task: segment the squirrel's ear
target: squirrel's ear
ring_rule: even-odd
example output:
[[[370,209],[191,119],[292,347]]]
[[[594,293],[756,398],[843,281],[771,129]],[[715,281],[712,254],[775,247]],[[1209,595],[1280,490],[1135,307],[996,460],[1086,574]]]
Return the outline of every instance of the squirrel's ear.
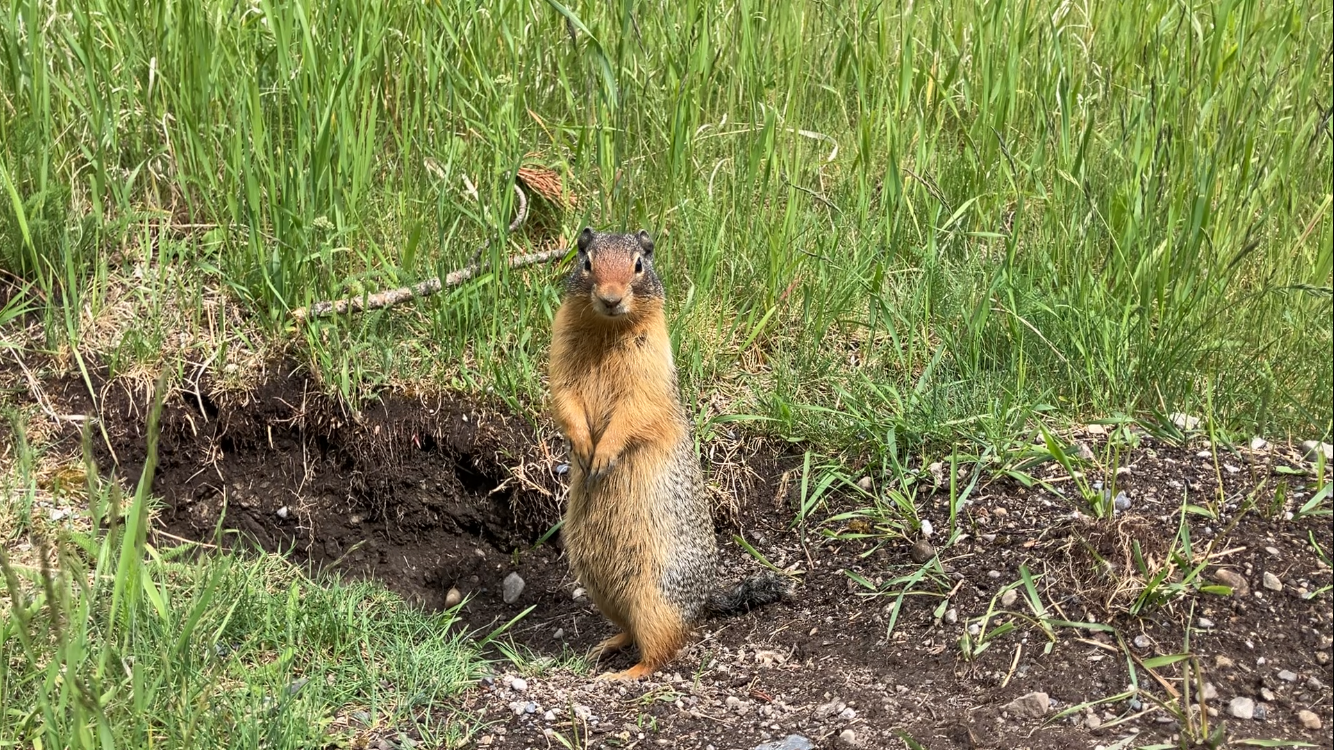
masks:
[[[644,255],[651,256],[654,250],[654,241],[646,230],[641,229],[636,235]]]
[[[594,233],[591,227],[585,226],[577,238],[577,242],[578,248],[581,253],[586,253],[590,245],[594,238]]]

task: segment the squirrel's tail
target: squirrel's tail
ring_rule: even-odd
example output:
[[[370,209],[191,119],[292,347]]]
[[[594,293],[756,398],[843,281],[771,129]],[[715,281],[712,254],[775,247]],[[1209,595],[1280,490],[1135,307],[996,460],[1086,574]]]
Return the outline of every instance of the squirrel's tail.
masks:
[[[715,615],[728,616],[745,613],[762,606],[776,602],[789,596],[792,591],[786,577],[767,571],[742,581],[734,586],[717,592],[711,595],[708,604],[709,612]]]

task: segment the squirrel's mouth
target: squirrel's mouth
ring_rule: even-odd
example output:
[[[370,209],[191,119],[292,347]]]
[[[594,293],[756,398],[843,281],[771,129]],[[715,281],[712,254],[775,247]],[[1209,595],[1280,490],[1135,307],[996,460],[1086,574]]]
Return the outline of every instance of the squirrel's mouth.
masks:
[[[626,316],[629,311],[629,300],[622,300],[613,305],[609,305],[603,300],[594,297],[592,301],[592,306],[595,311],[604,316],[610,318],[620,318]]]

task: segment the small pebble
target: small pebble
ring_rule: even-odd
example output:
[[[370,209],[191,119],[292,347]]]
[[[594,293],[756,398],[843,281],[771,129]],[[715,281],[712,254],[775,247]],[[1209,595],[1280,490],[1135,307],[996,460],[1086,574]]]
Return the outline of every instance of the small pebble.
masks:
[[[1003,706],[1003,710],[1007,711],[1011,714],[1018,717],[1038,719],[1046,715],[1050,708],[1051,701],[1045,692],[1033,692],[1024,695]]]
[[[1257,721],[1265,721],[1267,718],[1267,706],[1263,703],[1255,705],[1254,718]]]
[[[517,692],[523,692],[527,690],[528,686],[526,682],[523,678],[515,677],[510,685],[511,689]]]
[[[1133,639],[1133,644],[1135,648],[1141,650],[1148,650],[1151,646],[1151,641],[1147,636],[1140,634]]]
[[[290,512],[288,507],[284,505],[276,511],[276,515],[281,519],[288,519]]]
[[[1283,584],[1277,576],[1271,572],[1265,571],[1263,574],[1263,586],[1267,589],[1274,591],[1282,591],[1283,587]]]
[[[1319,716],[1309,710],[1300,710],[1297,714],[1298,720],[1304,728],[1312,730],[1319,730],[1322,726],[1322,722]]]
[[[1298,676],[1292,671],[1284,669],[1279,671],[1277,676],[1281,680],[1287,682],[1295,682]]]
[[[502,597],[505,604],[513,604],[517,602],[525,587],[525,582],[521,576],[516,572],[512,572],[504,578],[502,585]]]
[[[792,734],[780,740],[776,740],[755,746],[754,750],[815,750],[815,745],[808,739],[802,735]]]
[[[1261,687],[1260,694],[1262,699],[1267,702],[1273,702],[1276,697],[1272,690],[1266,687]]]
[[[844,729],[839,735],[838,741],[842,746],[849,747],[858,747],[858,742],[856,734],[853,729]]]
[[[1323,457],[1326,463],[1334,462],[1334,445],[1311,440],[1302,442],[1302,447],[1304,455],[1307,461],[1315,463],[1317,459]]]
[[[873,488],[873,483],[871,477],[867,476],[864,476],[857,481],[857,486],[862,490],[866,492],[871,492]]]
[[[1009,589],[1002,594],[1000,602],[1002,606],[1008,608],[1013,606],[1017,600],[1017,593],[1015,589]]]
[[[1249,594],[1249,585],[1245,578],[1237,572],[1225,568],[1221,568],[1213,572],[1212,576],[1214,581],[1232,589],[1232,596],[1243,597]]]
[[[1216,625],[1210,618],[1201,617],[1198,621],[1198,627],[1202,629],[1211,629]]]
[[[1185,431],[1195,430],[1200,425],[1200,419],[1194,416],[1178,412],[1173,412],[1169,417],[1170,421],[1178,428]]]
[[[990,570],[987,574],[989,578],[993,579],[997,579],[1001,578],[1002,574],[999,570]]]
[[[1254,718],[1256,706],[1253,700],[1247,697],[1239,696],[1230,701],[1228,708],[1229,714],[1235,718],[1246,720]]]
[[[451,608],[457,606],[462,600],[461,592],[456,588],[451,587],[448,591],[445,598],[444,604],[446,608]]]
[[[926,539],[920,539],[912,547],[910,551],[910,557],[916,564],[923,564],[931,560],[935,555],[935,551],[932,545]]]

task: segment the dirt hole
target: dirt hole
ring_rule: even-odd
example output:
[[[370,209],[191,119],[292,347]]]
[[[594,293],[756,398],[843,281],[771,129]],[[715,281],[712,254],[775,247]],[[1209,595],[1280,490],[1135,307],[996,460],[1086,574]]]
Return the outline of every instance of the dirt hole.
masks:
[[[442,607],[447,590],[465,581],[468,589],[499,592],[503,572],[497,570],[498,554],[533,544],[558,521],[561,488],[556,471],[559,443],[539,435],[534,426],[499,407],[446,396],[412,397],[392,393],[356,412],[330,397],[302,369],[290,365],[270,368],[255,389],[242,395],[212,388],[208,381],[171,394],[164,407],[153,493],[164,500],[156,528],[182,539],[211,542],[233,545],[255,545],[269,552],[283,552],[315,569],[335,568],[351,576],[373,576],[411,600],[430,608]],[[64,404],[75,413],[102,414],[111,447],[93,430],[93,451],[102,469],[133,481],[140,474],[146,455],[146,417],[150,396],[117,379],[107,384],[105,376],[93,379],[101,409],[95,409],[83,382],[74,378],[61,385]]]

